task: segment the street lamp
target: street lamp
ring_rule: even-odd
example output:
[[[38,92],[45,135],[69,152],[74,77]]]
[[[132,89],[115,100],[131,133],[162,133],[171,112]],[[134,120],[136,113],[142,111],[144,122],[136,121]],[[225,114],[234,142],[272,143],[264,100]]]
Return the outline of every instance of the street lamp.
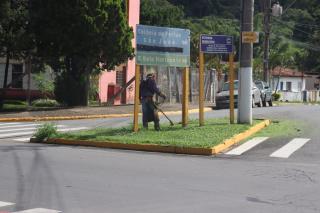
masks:
[[[280,6],[279,2],[276,2],[271,8],[271,0],[265,0],[266,2],[266,8],[264,8],[264,31],[265,35],[264,42],[264,53],[263,64],[264,76],[263,74],[264,80],[265,82],[269,83],[269,51],[270,43],[269,45],[271,27],[270,24],[271,15],[277,17],[281,16],[283,11],[282,6]]]
[[[281,7],[278,1],[277,3],[275,3],[272,7],[272,15],[276,17],[278,17],[282,15],[283,10],[282,5]]]

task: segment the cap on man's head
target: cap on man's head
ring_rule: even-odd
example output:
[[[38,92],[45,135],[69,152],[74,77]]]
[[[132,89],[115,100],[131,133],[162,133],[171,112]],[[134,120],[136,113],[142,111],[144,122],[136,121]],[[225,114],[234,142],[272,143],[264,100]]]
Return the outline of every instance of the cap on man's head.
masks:
[[[148,73],[146,77],[149,78],[153,77],[155,75],[153,73],[149,73],[149,75]]]

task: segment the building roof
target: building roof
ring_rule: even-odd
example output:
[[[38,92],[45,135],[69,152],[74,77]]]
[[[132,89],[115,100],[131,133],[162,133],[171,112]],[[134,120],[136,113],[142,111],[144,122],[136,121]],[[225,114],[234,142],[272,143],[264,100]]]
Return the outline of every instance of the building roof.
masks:
[[[272,76],[290,77],[311,77],[310,75],[306,74],[303,72],[293,69],[281,67],[277,67],[272,70]]]

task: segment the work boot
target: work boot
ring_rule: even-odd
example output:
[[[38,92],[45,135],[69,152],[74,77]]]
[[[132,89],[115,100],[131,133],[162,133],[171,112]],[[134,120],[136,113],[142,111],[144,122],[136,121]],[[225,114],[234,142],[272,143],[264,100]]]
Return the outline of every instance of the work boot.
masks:
[[[156,131],[160,131],[160,126],[159,122],[155,122],[154,124],[154,128]]]

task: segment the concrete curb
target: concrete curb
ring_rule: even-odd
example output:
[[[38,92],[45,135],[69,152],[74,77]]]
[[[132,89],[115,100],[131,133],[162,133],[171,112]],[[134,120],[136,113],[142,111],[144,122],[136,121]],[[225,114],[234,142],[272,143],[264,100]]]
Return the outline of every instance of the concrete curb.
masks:
[[[156,152],[173,153],[179,154],[202,155],[215,155],[219,153],[233,145],[245,139],[264,128],[271,124],[271,120],[265,120],[243,132],[234,136],[231,138],[224,141],[220,144],[211,148],[199,148],[185,147],[169,146],[165,146],[153,144],[125,144],[117,142],[91,141],[72,140],[60,139],[49,139],[45,141],[40,143],[54,144],[61,145],[67,145],[88,146],[92,147],[105,148],[120,149],[142,151]],[[39,143],[31,139],[30,142],[35,143]]]
[[[18,118],[20,117],[10,118],[0,118],[0,122],[20,122],[39,121],[43,121],[62,120],[71,120],[88,119],[107,118],[111,118],[130,117],[134,115],[130,113],[131,114],[115,114],[95,115],[75,116],[67,116],[47,117],[24,117]],[[182,113],[182,111],[180,110],[178,111],[172,111],[164,112],[168,115],[173,115]],[[189,110],[189,113],[195,113],[199,112],[199,109],[193,109]],[[206,112],[212,110],[211,108],[207,107],[203,110]],[[138,114],[141,115],[141,113]]]

